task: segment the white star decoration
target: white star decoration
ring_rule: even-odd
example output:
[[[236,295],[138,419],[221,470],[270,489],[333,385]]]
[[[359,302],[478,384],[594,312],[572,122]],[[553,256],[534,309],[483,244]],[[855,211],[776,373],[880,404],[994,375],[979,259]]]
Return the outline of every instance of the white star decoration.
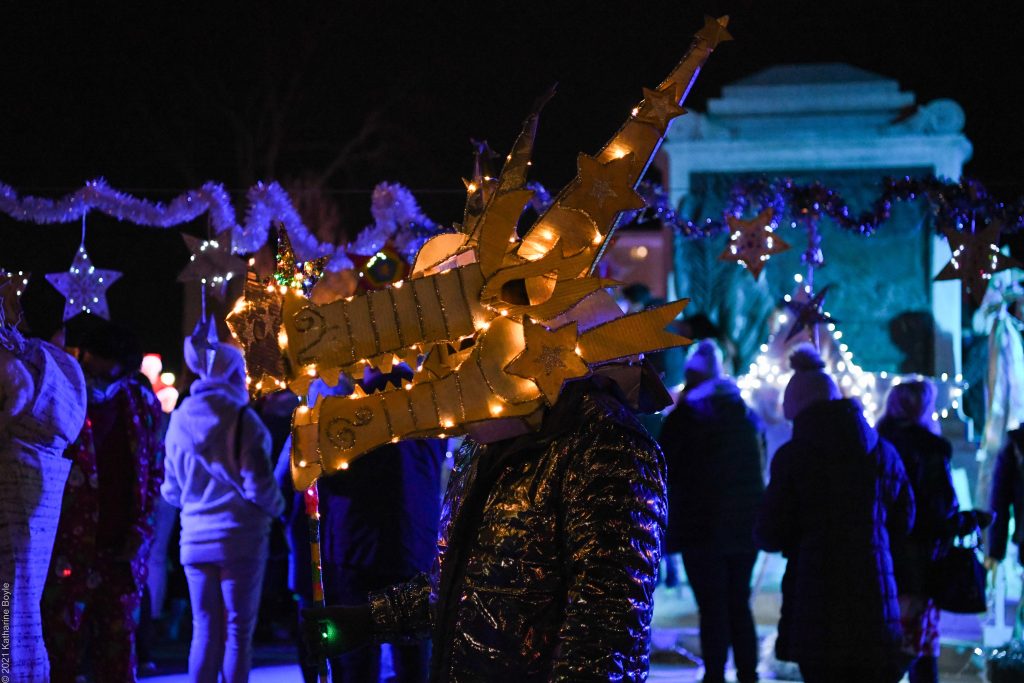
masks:
[[[67,273],[51,273],[45,275],[46,279],[66,298],[63,318],[64,322],[80,313],[85,312],[97,315],[109,320],[109,312],[106,297],[106,289],[121,277],[121,273],[117,271],[96,269],[91,263],[83,244],[79,248]]]

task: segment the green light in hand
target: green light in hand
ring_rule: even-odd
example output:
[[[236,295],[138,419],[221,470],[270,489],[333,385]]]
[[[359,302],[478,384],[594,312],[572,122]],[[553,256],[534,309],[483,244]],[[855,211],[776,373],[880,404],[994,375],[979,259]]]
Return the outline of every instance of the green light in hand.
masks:
[[[341,644],[341,634],[339,630],[333,622],[329,620],[323,620],[320,625],[320,633],[322,642],[325,646],[325,650],[330,651],[337,649]]]

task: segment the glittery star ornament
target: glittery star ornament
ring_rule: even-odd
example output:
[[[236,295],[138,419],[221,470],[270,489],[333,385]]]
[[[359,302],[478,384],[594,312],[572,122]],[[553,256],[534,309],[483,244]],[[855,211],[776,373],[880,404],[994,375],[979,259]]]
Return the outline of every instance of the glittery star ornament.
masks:
[[[178,282],[198,282],[207,286],[208,290],[219,300],[223,300],[226,293],[227,286],[231,279],[246,273],[246,265],[241,259],[232,255],[229,235],[222,240],[214,239],[206,240],[182,233],[182,237],[192,254],[189,262],[177,278]]]
[[[79,248],[67,273],[46,273],[45,278],[66,298],[62,320],[66,321],[82,312],[88,312],[109,320],[110,316],[105,291],[122,276],[118,271],[96,269],[92,264],[83,244]]]
[[[565,382],[571,379],[587,376],[590,371],[588,365],[577,352],[578,332],[577,323],[573,322],[551,331],[541,324],[526,320],[524,325],[525,349],[506,367],[506,371],[514,375],[532,380],[539,387],[550,405],[555,403]]]
[[[807,300],[792,299],[788,304],[795,316],[793,324],[784,341],[788,342],[804,330],[811,331],[816,325],[821,324],[838,323],[824,309],[824,301],[830,286],[826,285],[820,292],[809,296]]]
[[[730,215],[726,216],[730,231],[729,243],[719,257],[720,260],[738,262],[747,268],[756,280],[771,256],[788,250],[790,246],[776,234],[771,224],[774,212],[768,207],[752,219],[746,221]]]
[[[297,259],[286,230],[280,228],[278,235],[278,241],[274,259],[275,265],[274,280],[279,284],[308,296],[317,282],[324,273],[324,268],[330,257],[322,257],[304,262]]]
[[[965,297],[969,296],[975,305],[980,305],[994,273],[1011,268],[1024,268],[1024,264],[1000,252],[998,244],[1002,225],[999,221],[993,221],[981,231],[958,231],[952,228],[944,228],[952,253],[951,260],[934,279],[945,280],[960,279],[962,283],[962,292]]]
[[[255,396],[281,388],[285,379],[285,369],[279,339],[282,334],[282,313],[283,295],[277,285],[262,283],[251,269],[247,274],[243,295],[227,317],[226,322],[233,336],[243,347],[250,384],[250,394]]]
[[[672,85],[662,90],[654,90],[643,88],[644,99],[636,114],[636,120],[653,126],[660,131],[666,131],[672,119],[686,113],[685,109],[678,105],[677,88]]]

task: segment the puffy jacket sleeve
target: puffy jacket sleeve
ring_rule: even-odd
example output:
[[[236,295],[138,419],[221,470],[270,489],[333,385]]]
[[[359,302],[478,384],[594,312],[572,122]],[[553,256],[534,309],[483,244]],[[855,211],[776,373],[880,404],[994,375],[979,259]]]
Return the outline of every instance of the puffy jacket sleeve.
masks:
[[[618,429],[598,428],[588,442],[578,444],[576,457],[571,458],[563,482],[563,522],[566,563],[569,576],[564,620],[559,633],[560,643],[553,666],[551,681],[642,680],[649,667],[648,656],[654,592],[667,514],[664,460],[658,446],[638,435]]]
[[[772,461],[770,479],[765,491],[761,506],[755,519],[754,538],[757,547],[768,552],[791,552],[796,541],[798,530],[797,513],[796,506],[797,502],[792,480],[792,461],[795,452],[790,442],[778,450]]]
[[[995,518],[989,531],[988,546],[988,555],[998,560],[1005,559],[1009,530],[1010,510],[1014,496],[1014,480],[1019,477],[1013,443],[1007,442],[999,452],[993,474],[990,497],[990,510],[994,513]]]
[[[270,433],[255,412],[247,409],[242,411],[238,419],[242,419],[240,454],[241,462],[240,473],[245,498],[259,507],[271,517],[278,517],[284,512],[285,502],[274,474],[274,465],[271,454],[272,442]]]

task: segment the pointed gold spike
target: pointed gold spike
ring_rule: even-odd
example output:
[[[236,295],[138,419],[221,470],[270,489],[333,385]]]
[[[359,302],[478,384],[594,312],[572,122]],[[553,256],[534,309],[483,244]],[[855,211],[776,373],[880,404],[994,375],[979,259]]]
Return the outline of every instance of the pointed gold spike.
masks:
[[[533,196],[533,191],[520,189],[503,192],[496,195],[489,204],[479,223],[479,242],[477,250],[478,260],[485,278],[489,277],[503,265],[510,245],[510,236],[514,234],[519,219],[526,205]]]
[[[531,160],[540,114],[544,106],[555,95],[557,84],[554,84],[534,102],[530,113],[526,119],[501,172],[498,183],[499,191],[513,190],[521,188],[525,185]]]
[[[696,36],[704,40],[710,49],[714,49],[720,43],[734,40],[732,36],[726,29],[729,22],[729,16],[725,15],[717,18],[709,16],[705,16],[705,24]]]
[[[588,364],[601,363],[642,353],[651,353],[673,347],[686,345],[690,343],[689,339],[664,330],[681,312],[689,302],[689,299],[683,299],[660,307],[626,315],[588,330],[580,336],[579,345],[581,355]]]
[[[661,144],[674,110],[669,108],[656,118],[665,122],[665,129],[652,125],[647,110],[642,118],[632,114],[598,154],[594,158],[600,165],[628,157],[629,167],[624,179],[631,189],[639,182]],[[709,20],[695,36],[686,55],[656,90],[660,93],[672,93],[675,107],[681,107],[703,65],[718,43],[732,38],[725,29],[729,17]],[[552,247],[561,237],[560,232],[568,227],[568,223],[578,223],[575,217],[566,212],[565,200],[578,188],[581,179],[578,177],[558,195],[550,208],[538,220],[525,236],[517,253],[524,258],[535,259]],[[591,255],[591,272],[612,235],[622,214],[620,210],[603,214],[595,228],[595,237],[584,245],[583,249]],[[604,193],[599,193],[582,203],[574,205],[592,217],[602,213],[598,206]],[[650,109],[650,105],[634,109],[637,113]],[[570,228],[578,233],[580,227]]]

